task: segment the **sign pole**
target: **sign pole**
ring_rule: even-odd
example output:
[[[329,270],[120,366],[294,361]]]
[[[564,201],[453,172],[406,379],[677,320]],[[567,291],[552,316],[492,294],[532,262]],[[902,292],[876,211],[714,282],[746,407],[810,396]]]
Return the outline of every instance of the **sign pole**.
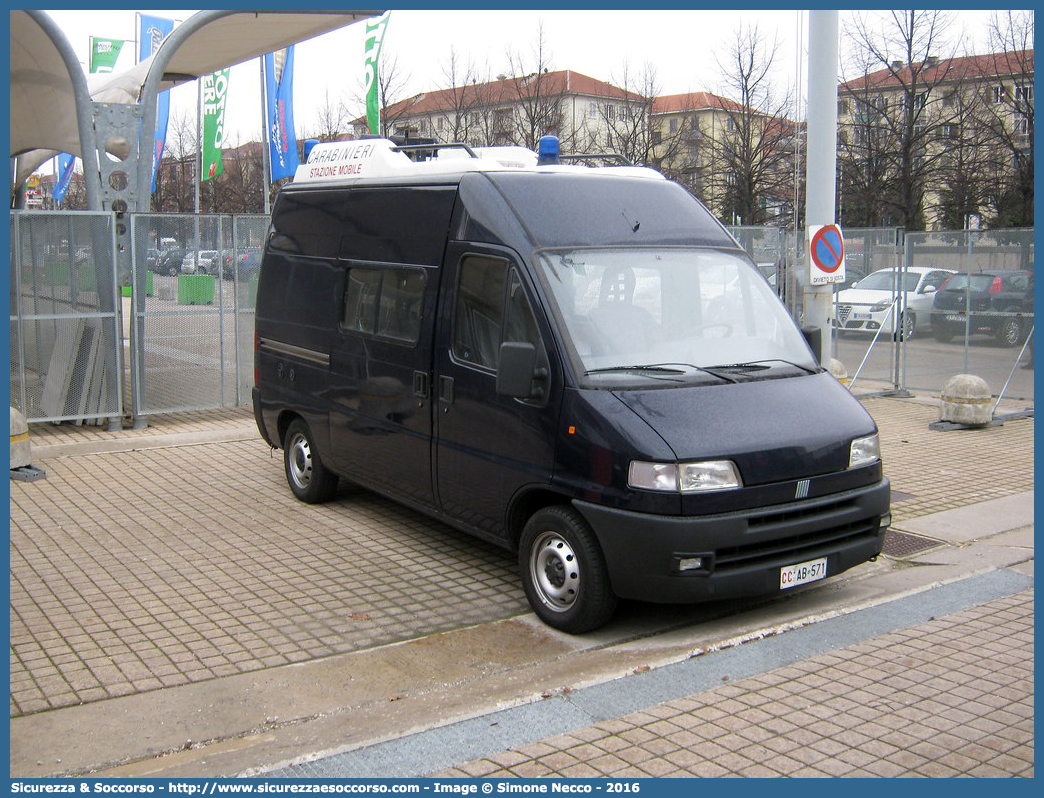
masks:
[[[807,177],[806,202],[806,223],[809,227],[809,242],[815,226],[834,226],[836,209],[836,148],[838,51],[838,10],[809,10],[808,62]],[[816,354],[822,364],[832,356],[831,306],[833,297],[833,283],[812,284],[811,278],[804,294],[804,325],[821,329],[821,349]],[[817,270],[810,256],[809,273],[814,276]]]

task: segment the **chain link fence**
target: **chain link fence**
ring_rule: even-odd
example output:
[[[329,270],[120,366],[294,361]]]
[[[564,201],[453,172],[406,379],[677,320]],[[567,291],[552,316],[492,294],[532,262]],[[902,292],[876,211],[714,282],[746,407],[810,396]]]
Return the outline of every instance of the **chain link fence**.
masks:
[[[261,246],[268,222],[265,216],[138,214],[131,218],[134,247],[130,333],[132,358],[133,412],[136,420],[152,414],[248,405],[252,374],[253,309]]]
[[[115,220],[112,214],[81,212],[12,211],[10,217],[10,322],[11,404],[30,421],[65,421],[118,424],[124,408],[118,286],[115,252]]]
[[[118,220],[110,213],[13,211],[11,215],[11,402],[31,421],[67,421],[118,424],[127,412],[141,425],[153,414],[249,405],[253,376],[254,310],[260,255],[270,218],[258,215],[133,214]],[[846,282],[835,287],[831,352],[844,366],[856,394],[920,389],[938,393],[953,374],[969,373],[984,377],[993,394],[1033,402],[1032,358],[1033,312],[1032,287],[1033,229],[904,234],[901,229],[845,229]],[[779,294],[799,324],[803,324],[803,295],[809,284],[804,234],[771,227],[732,227],[731,231]],[[130,224],[132,253],[117,252],[115,224]],[[956,284],[962,287],[953,306],[936,309],[937,304],[954,297]]]
[[[834,286],[831,353],[845,368],[855,393],[898,392],[917,389],[939,393],[953,374],[970,373],[984,378],[993,393],[1013,399],[1033,401],[1033,380],[1032,361],[1033,309],[1033,230],[966,231],[904,234],[901,228],[845,228],[845,281]],[[809,285],[805,234],[769,227],[733,227],[729,229],[777,291],[798,323],[804,324],[803,296]],[[953,272],[968,275],[962,283],[960,277],[940,290]],[[978,296],[975,285],[984,285],[985,297]],[[952,307],[955,293],[958,307]]]

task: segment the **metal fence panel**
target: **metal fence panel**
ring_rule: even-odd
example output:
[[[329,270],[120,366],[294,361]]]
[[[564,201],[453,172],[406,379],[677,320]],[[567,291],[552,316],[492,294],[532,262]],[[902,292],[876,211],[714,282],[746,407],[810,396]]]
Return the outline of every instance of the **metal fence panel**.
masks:
[[[30,421],[73,421],[80,423],[109,419],[110,426],[119,422],[123,412],[124,388],[115,251],[114,217],[110,214],[82,212],[11,211],[10,222],[11,402]]]
[[[132,350],[134,354],[134,410],[136,417],[165,412],[210,409],[248,404],[252,373],[253,304],[260,251],[269,218],[265,216],[137,214],[132,217],[135,252]]]
[[[254,361],[255,351],[254,340],[257,279],[261,253],[270,220],[267,215],[241,215],[235,217],[234,239],[237,243],[242,268],[236,283],[236,312],[235,323],[237,334],[237,367],[238,405],[248,405],[251,401],[251,390],[254,384]]]
[[[902,341],[889,329],[842,332],[841,328],[848,322],[854,306],[850,303],[841,301],[842,292],[857,285],[869,275],[882,270],[889,273],[891,289],[887,299],[891,308],[888,324],[904,315],[902,302],[905,295],[897,289],[905,282],[906,266],[903,232],[900,228],[845,228],[844,232],[845,250],[845,281],[834,286],[832,356],[842,363],[849,375],[864,392],[875,392],[881,390],[904,390],[902,366]]]
[[[1033,370],[1020,368],[1031,359],[1030,343],[1034,328],[1032,293],[1027,298],[1019,286],[1012,292],[1007,284],[987,278],[973,278],[962,281],[966,289],[972,289],[972,280],[985,279],[989,286],[977,304],[972,290],[965,290],[963,306],[941,308],[933,302],[933,314],[939,323],[909,347],[906,362],[906,382],[909,388],[940,391],[949,377],[959,373],[969,373],[983,378],[996,396],[1003,388],[1005,397],[1033,401]],[[911,266],[929,266],[969,275],[986,273],[1013,276],[1018,272],[1032,271],[1034,262],[1033,229],[907,233],[907,260]],[[1021,288],[1028,279],[1024,276],[1016,281]]]
[[[15,211],[11,213],[10,343],[11,401],[31,421],[119,421],[125,407],[132,407],[136,422],[151,414],[249,405],[253,376],[255,303],[260,256],[270,217],[262,215],[132,214],[118,221],[111,213]],[[939,392],[953,373],[972,373],[984,377],[994,394],[1033,401],[1032,371],[1019,368],[1032,354],[1025,346],[1005,346],[995,337],[971,334],[940,342],[921,324],[909,339],[896,340],[889,329],[876,336],[832,335],[832,352],[853,378],[856,393],[910,388]],[[846,229],[846,283],[835,290],[835,320],[842,315],[837,294],[875,270],[894,269],[898,283],[910,268],[927,265],[957,271],[1024,270],[1033,268],[1033,229],[910,234],[894,229]],[[774,286],[800,325],[803,319],[802,298],[808,282],[803,233],[768,227],[734,227],[729,229]],[[122,287],[117,264],[115,224],[131,224],[131,274]],[[1031,333],[1034,315],[1030,312],[993,308],[988,314],[1020,318],[1022,343]],[[126,373],[123,364],[124,337],[129,339]]]
[[[1032,358],[1027,344],[1033,331],[1033,312],[1012,308],[969,313],[968,329],[947,342],[934,339],[930,322],[931,310],[919,307],[927,302],[923,294],[916,302],[917,308],[907,307],[908,296],[898,288],[910,279],[910,270],[921,267],[971,273],[989,270],[1033,270],[1033,230],[1007,230],[906,233],[898,228],[844,228],[846,280],[834,288],[834,324],[853,311],[851,305],[841,301],[841,292],[876,271],[891,270],[895,280],[893,288],[883,299],[897,319],[909,318],[916,326],[912,335],[895,337],[893,330],[832,332],[831,355],[842,363],[857,394],[885,391],[924,390],[940,393],[950,377],[959,373],[972,373],[985,379],[994,395],[1033,401],[1033,370],[1020,368]],[[774,253],[779,257],[775,286],[799,325],[803,323],[803,292],[808,287],[807,264],[804,254],[804,231],[780,233],[773,228],[735,228],[729,230],[758,264],[767,263]],[[1017,345],[1004,344],[996,337],[971,333],[982,319],[1017,318],[1021,326]]]

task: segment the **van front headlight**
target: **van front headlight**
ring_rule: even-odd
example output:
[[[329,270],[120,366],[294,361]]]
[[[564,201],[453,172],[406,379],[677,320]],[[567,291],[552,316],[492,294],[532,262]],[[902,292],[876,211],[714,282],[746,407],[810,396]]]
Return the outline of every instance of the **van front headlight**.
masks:
[[[704,461],[685,463],[656,463],[637,461],[632,461],[629,468],[628,485],[633,488],[669,492],[692,493],[735,489],[742,486],[738,471],[732,461]]]
[[[849,467],[850,469],[872,464],[880,460],[879,436],[876,434],[870,436],[859,438],[852,441],[850,448],[850,460]]]

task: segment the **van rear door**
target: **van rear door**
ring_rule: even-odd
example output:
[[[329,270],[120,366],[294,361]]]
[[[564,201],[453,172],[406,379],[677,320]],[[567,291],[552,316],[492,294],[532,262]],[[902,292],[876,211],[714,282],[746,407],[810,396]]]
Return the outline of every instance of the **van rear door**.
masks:
[[[544,344],[551,339],[543,314],[539,311],[514,255],[498,248],[451,244],[447,254],[437,336],[435,386],[436,406],[436,480],[438,499],[444,512],[493,538],[504,539],[506,511],[514,495],[525,486],[548,485],[552,477],[560,396],[560,370]],[[496,375],[500,347],[503,342],[531,342],[537,347],[537,366],[547,376],[534,382],[534,396],[525,399],[497,394]]]

